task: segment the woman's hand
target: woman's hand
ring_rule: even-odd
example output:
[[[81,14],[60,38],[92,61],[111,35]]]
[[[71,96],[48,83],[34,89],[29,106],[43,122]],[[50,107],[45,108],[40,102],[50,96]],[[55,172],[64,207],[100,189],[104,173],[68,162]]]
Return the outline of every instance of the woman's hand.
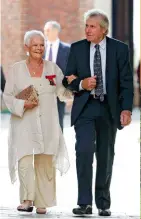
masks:
[[[28,101],[26,100],[24,104],[24,108],[27,109],[31,109],[37,106],[38,105],[38,101],[34,102],[32,101]]]
[[[75,78],[76,80],[77,76],[76,76],[72,74],[73,75],[67,76],[66,77],[69,85]]]

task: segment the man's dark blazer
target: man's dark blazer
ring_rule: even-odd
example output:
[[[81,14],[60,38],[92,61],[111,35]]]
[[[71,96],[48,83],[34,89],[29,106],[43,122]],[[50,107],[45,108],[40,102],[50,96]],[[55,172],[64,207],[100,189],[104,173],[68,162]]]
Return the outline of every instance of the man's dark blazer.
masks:
[[[70,45],[66,43],[60,41],[58,51],[56,62],[56,63],[62,71],[63,73],[64,75],[65,73],[66,67],[69,54],[70,50]],[[45,53],[43,57],[44,59],[45,57]]]
[[[70,45],[63,42],[61,42],[60,41],[59,46],[57,57],[56,63],[62,71],[63,73],[64,75],[65,73],[65,72],[67,64],[69,54],[70,50]]]
[[[109,108],[112,117],[117,125],[117,128],[120,129],[122,128],[120,124],[120,112],[123,110],[127,110],[132,111],[133,99],[133,74],[130,67],[128,46],[122,42],[108,37],[106,37],[106,89]],[[90,93],[90,91],[83,90],[79,91],[79,85],[81,80],[88,77],[91,77],[90,66],[90,43],[86,39],[76,42],[71,45],[70,53],[68,61],[65,75],[68,76],[72,74],[76,75],[78,78],[73,81],[68,85],[66,77],[63,81],[63,85],[68,88],[74,92],[74,100],[72,108],[71,119],[71,125],[75,125],[75,123],[88,100]]]
[[[3,70],[2,66],[0,66],[1,70],[1,91],[4,92],[5,84],[6,82]]]

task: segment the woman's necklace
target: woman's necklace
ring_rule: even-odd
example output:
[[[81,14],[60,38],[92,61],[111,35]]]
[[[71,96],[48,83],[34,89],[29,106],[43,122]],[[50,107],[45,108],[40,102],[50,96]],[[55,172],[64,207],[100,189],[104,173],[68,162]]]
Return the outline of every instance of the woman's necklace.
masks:
[[[36,75],[37,72],[42,65],[43,64],[43,60],[41,60],[41,62],[37,64],[37,66],[34,65],[33,67],[31,63],[29,60],[30,59],[27,59],[27,63],[29,67],[30,70],[31,68],[31,73],[32,75]]]

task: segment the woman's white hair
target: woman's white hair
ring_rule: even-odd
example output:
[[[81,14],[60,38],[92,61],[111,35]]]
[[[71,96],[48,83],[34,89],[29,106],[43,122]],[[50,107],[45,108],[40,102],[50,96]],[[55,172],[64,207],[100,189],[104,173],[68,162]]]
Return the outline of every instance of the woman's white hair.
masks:
[[[29,46],[30,44],[31,39],[35,37],[35,36],[39,36],[43,38],[43,39],[45,43],[45,38],[43,33],[41,31],[35,30],[30,30],[32,31],[27,31],[24,36],[24,45],[25,45]]]
[[[100,23],[100,26],[106,29],[107,30],[106,33],[107,35],[109,26],[109,21],[108,17],[105,12],[101,11],[103,10],[95,9],[90,9],[92,10],[88,10],[84,15],[84,20],[85,24],[87,20],[88,19],[92,17],[101,17],[102,19]]]

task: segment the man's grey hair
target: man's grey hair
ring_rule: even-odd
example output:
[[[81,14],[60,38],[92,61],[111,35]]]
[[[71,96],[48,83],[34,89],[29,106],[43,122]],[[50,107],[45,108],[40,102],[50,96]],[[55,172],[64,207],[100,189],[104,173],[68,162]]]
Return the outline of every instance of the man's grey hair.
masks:
[[[101,23],[100,21],[100,26],[106,29],[107,30],[106,33],[107,35],[109,26],[109,21],[108,17],[105,12],[101,11],[103,10],[95,9],[90,9],[92,10],[88,10],[84,15],[84,20],[85,24],[87,20],[88,19],[92,17],[101,17],[102,19]]]
[[[44,35],[41,31],[35,30],[29,30],[31,31],[27,31],[24,36],[24,45],[25,45],[29,46],[30,44],[31,39],[35,37],[35,36],[39,36],[43,38],[45,44],[45,39]]]
[[[57,29],[60,33],[61,29],[61,27],[59,23],[56,21],[50,21],[46,22],[46,23],[44,27],[44,30],[48,28],[50,26],[53,28]]]

